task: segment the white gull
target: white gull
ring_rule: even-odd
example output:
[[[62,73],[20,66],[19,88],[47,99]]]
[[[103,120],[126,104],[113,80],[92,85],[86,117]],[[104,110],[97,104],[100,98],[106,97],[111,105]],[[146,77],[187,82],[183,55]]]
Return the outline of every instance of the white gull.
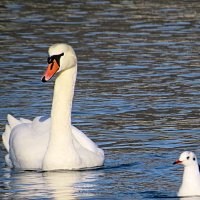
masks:
[[[184,170],[183,174],[182,183],[177,194],[179,197],[192,196],[200,196],[200,176],[199,167],[196,155],[192,152],[188,151],[184,151],[180,156],[178,160],[173,163],[176,164],[181,164],[184,166]]]

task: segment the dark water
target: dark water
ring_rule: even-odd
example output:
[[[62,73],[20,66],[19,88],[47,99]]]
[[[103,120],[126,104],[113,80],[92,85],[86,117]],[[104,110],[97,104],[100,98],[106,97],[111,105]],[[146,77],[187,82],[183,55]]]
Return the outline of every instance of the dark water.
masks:
[[[105,150],[106,157],[105,166],[97,170],[70,172],[41,173],[35,172],[23,172],[9,169],[5,164],[4,159],[6,152],[1,143],[0,148],[0,199],[162,199],[175,198],[181,181],[182,167],[172,165],[182,151],[187,150],[195,151],[200,160],[199,140],[200,136],[200,70],[199,66],[200,38],[200,5],[198,1],[121,1],[111,0],[99,1],[95,0],[67,1],[8,1],[2,0],[0,4],[0,70],[1,94],[0,113],[0,130],[2,135],[6,121],[6,115],[10,113],[17,117],[22,117],[32,119],[36,116],[50,114],[54,80],[43,85],[40,79],[46,67],[47,50],[49,45],[59,42],[66,42],[74,47],[79,61],[79,67],[73,107],[73,124],[84,132]]]

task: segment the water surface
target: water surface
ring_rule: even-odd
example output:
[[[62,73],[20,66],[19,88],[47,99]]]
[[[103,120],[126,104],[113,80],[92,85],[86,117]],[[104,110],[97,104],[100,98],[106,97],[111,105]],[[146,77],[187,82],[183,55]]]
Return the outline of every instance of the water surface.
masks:
[[[100,1],[91,0],[83,1],[29,1],[2,1],[0,3],[0,70],[1,94],[0,115],[0,129],[2,135],[6,121],[6,115],[10,113],[17,117],[32,119],[36,116],[43,115],[50,115],[54,79],[46,84],[41,83],[40,79],[45,69],[48,45],[59,42],[66,42],[74,47],[79,61],[78,73],[73,106],[73,124],[83,131],[105,151],[106,161],[102,168],[95,170],[68,172],[41,173],[37,172],[26,172],[9,169],[5,164],[4,158],[6,152],[1,143],[0,148],[0,199],[161,199],[176,198],[176,193],[180,185],[183,167],[171,165],[183,150],[194,150],[200,160],[199,139],[200,109],[200,72],[199,68],[200,36],[200,5],[198,1],[131,1],[127,0],[121,1],[110,0]]]

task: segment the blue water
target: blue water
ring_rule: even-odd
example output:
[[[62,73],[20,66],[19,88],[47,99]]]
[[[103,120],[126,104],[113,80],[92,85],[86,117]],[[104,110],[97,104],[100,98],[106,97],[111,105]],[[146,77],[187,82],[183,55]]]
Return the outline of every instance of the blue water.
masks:
[[[59,42],[65,42],[73,46],[78,58],[78,71],[73,108],[73,124],[85,133],[105,151],[105,165],[99,169],[83,171],[46,172],[46,173],[30,171],[26,172],[8,168],[5,164],[4,157],[6,153],[1,141],[0,150],[0,199],[96,199],[176,199],[176,193],[180,185],[182,176],[182,166],[173,166],[172,164],[183,150],[193,150],[200,159],[199,141],[200,123],[200,71],[199,67],[200,25],[200,2],[175,1],[171,2],[163,1],[116,1],[112,0],[98,1],[93,0],[81,1],[29,1],[2,1],[0,3],[0,70],[0,94],[1,98],[0,109],[0,130],[2,135],[6,121],[6,115],[10,113],[17,117],[32,119],[36,116],[43,115],[50,115],[54,79],[46,84],[41,83],[40,79],[46,67],[47,50],[49,45]]]

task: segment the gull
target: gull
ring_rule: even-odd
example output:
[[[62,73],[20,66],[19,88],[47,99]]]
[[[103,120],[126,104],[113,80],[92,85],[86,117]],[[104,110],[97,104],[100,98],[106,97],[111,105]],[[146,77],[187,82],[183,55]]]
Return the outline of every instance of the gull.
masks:
[[[196,196],[200,196],[200,176],[199,167],[196,155],[193,152],[189,151],[184,151],[180,156],[178,160],[177,160],[172,164],[181,164],[184,166],[184,170],[183,174],[182,183],[177,194],[180,197]]]

